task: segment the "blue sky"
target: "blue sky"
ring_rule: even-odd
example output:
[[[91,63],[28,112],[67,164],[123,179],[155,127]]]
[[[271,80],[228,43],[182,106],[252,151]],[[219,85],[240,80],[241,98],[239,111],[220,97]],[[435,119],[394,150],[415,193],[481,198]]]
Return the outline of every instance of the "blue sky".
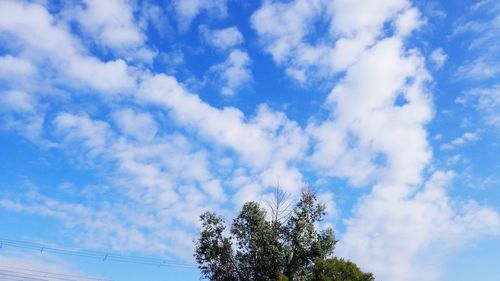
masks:
[[[0,2],[0,217],[0,237],[54,246],[169,259],[192,265],[193,240],[198,230],[198,215],[210,209],[231,219],[246,200],[264,201],[277,184],[295,197],[304,186],[313,186],[329,212],[321,227],[333,227],[339,240],[335,254],[352,260],[384,281],[482,280],[492,281],[500,275],[500,180],[499,144],[500,122],[500,4],[496,1],[415,1],[399,0],[361,1],[344,0],[248,1],[213,0],[143,1],[110,0],[58,1],[4,1]],[[199,280],[198,270],[191,268],[140,266],[54,255],[5,247],[0,250],[0,266],[20,266],[120,280]]]

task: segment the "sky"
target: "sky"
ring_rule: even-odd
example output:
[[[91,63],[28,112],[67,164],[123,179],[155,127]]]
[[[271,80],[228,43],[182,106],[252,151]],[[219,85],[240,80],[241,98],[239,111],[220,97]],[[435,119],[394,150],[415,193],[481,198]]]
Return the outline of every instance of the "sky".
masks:
[[[246,201],[263,202],[278,185],[295,199],[304,187],[312,187],[329,212],[319,228],[332,227],[339,241],[334,254],[353,261],[383,281],[497,281],[500,274],[500,2],[492,0],[471,1],[345,0],[246,1],[230,0],[146,0],[18,1],[0,0],[0,238],[18,240],[58,248],[166,259],[193,266],[193,242],[199,230],[199,215],[208,209],[224,216],[228,224]],[[200,280],[196,267],[139,265],[53,254],[37,250],[25,250],[7,245],[0,249],[0,265],[98,277],[119,281]]]

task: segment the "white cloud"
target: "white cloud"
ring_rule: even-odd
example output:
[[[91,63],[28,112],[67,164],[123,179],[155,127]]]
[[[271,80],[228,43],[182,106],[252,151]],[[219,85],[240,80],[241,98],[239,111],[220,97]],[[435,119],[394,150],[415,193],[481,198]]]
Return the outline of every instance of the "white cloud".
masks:
[[[415,30],[423,24],[423,20],[421,19],[421,15],[418,9],[414,8],[410,8],[405,11],[398,16],[395,20],[396,34],[404,37],[409,36],[411,32]]]
[[[461,161],[463,161],[462,156],[460,154],[456,154],[446,159],[446,163],[449,165],[453,165]]]
[[[114,93],[129,90],[135,83],[134,78],[130,75],[127,64],[122,59],[104,62],[92,56],[88,56],[81,45],[64,26],[58,24],[55,18],[43,7],[37,4],[12,1],[1,1],[0,6],[0,32],[9,36],[12,41],[6,45],[22,43],[22,48],[14,51],[23,54],[22,59],[28,59],[32,64],[51,62],[50,67],[56,69],[61,76],[73,79],[80,83],[105,93]]]
[[[191,94],[185,91],[183,87],[173,77],[162,75],[157,75],[143,81],[138,92],[138,98],[148,103],[157,104],[166,107],[180,125],[195,128],[199,130],[200,134],[212,141],[216,141],[224,144],[241,153],[245,160],[257,164],[262,164],[268,160],[268,155],[270,154],[269,145],[262,134],[257,127],[245,124],[243,120],[244,116],[238,109],[229,107],[221,110],[212,107],[203,101],[196,95]]]
[[[118,93],[124,91],[128,91],[133,87],[135,83],[134,79],[129,72],[127,64],[121,59],[104,63],[97,59],[90,57],[69,61],[68,69],[66,69],[71,76],[89,85],[99,91],[107,93]]]
[[[33,75],[36,71],[35,67],[30,61],[11,56],[12,55],[7,55],[0,57],[0,79],[11,79],[18,76],[29,76]]]
[[[144,107],[148,104],[157,105],[172,117],[174,131],[183,131],[170,135],[164,132],[158,133],[158,123],[153,115],[142,113],[133,106],[128,109],[115,111],[111,115],[117,126],[116,132],[107,121],[94,119],[87,113],[58,113],[52,123],[54,131],[51,135],[63,150],[79,161],[105,169],[114,195],[105,200],[84,200],[77,204],[60,201],[37,192],[3,197],[0,204],[8,210],[58,218],[69,229],[75,229],[75,239],[83,241],[90,247],[106,246],[119,250],[136,250],[160,252],[191,258],[192,245],[191,238],[196,228],[198,215],[207,209],[228,213],[229,209],[251,198],[259,198],[267,188],[276,184],[276,177],[282,177],[288,191],[297,193],[303,185],[302,175],[299,170],[289,165],[289,161],[300,159],[307,149],[307,139],[299,125],[289,119],[281,112],[276,112],[265,106],[260,106],[254,117],[248,118],[240,111],[234,108],[217,109],[204,102],[196,95],[189,93],[172,77],[164,75],[144,76],[137,97]],[[233,185],[235,196],[231,198],[227,197],[225,189],[230,181],[241,176],[248,180]],[[186,131],[198,134],[203,144],[200,148],[193,137],[189,139],[183,136]],[[98,188],[91,193],[93,197],[107,191]],[[209,146],[211,153],[205,150],[204,146]],[[233,171],[236,162],[240,168]],[[143,229],[151,230],[144,234]]]
[[[363,50],[370,46],[382,32],[383,24],[389,20],[397,17],[396,31],[401,36],[407,36],[416,28],[422,24],[417,10],[410,7],[410,3],[405,0],[393,0],[373,2],[359,1],[325,1],[317,0],[313,1],[297,0],[286,3],[276,2],[265,2],[260,9],[253,14],[251,19],[253,28],[257,31],[261,42],[277,63],[293,70],[287,72],[291,77],[303,83],[304,77],[296,74],[304,73],[316,78],[327,77],[346,70],[357,58]],[[309,26],[322,21],[330,23],[330,32],[326,34],[313,34],[314,30]],[[310,35],[318,36],[315,40],[310,40]]]
[[[225,18],[227,15],[227,11],[226,0],[175,0],[173,3],[175,10],[177,14],[177,20],[179,28],[184,31],[190,27],[191,23],[201,12],[205,12],[211,16],[215,16],[219,18]]]
[[[465,51],[468,59],[461,63],[456,72],[456,76],[461,79],[465,78],[469,80],[476,81],[493,80],[498,77],[500,71],[498,54],[500,51],[500,47],[497,43],[500,32],[500,20],[497,13],[500,9],[500,4],[495,1],[483,1],[471,6],[470,11],[455,23],[455,28],[451,38],[458,38],[462,37],[469,46]]]
[[[142,247],[148,250],[163,251],[181,256],[192,251],[191,236],[197,224],[197,216],[207,208],[215,210],[230,208],[252,198],[259,198],[266,188],[276,184],[276,175],[281,176],[288,192],[298,192],[303,185],[301,172],[288,166],[287,161],[299,157],[306,148],[300,128],[280,113],[263,106],[251,120],[240,119],[241,114],[235,109],[218,110],[198,100],[197,96],[187,93],[173,78],[160,75],[145,81],[141,93],[156,96],[157,101],[151,96],[143,100],[166,105],[180,124],[192,127],[216,146],[227,146],[245,157],[266,157],[265,162],[259,163],[260,159],[241,161],[242,174],[246,176],[256,175],[248,181],[253,183],[253,189],[246,184],[232,185],[237,193],[228,205],[224,182],[216,178],[209,162],[217,162],[217,149],[210,153],[192,148],[192,142],[180,135],[153,136],[149,139],[128,140],[103,121],[91,119],[88,114],[59,113],[54,122],[57,134],[63,138],[68,152],[73,145],[89,152],[84,156],[85,161],[111,162],[116,163],[116,170],[110,173],[117,174],[113,184],[123,192],[118,193],[128,199],[108,202],[96,202],[96,206],[85,206],[91,213],[74,214],[71,207],[60,210],[52,207],[51,199],[39,194],[29,198],[20,198],[17,203],[7,200],[3,200],[4,207],[24,212],[28,211],[44,215],[58,217],[69,227],[76,227],[85,241],[95,241],[99,244],[109,244],[118,249],[136,249]],[[124,115],[135,115],[134,119],[141,119],[140,114],[125,110],[114,115],[116,121]],[[252,148],[244,145],[250,145],[271,154],[253,155]],[[125,135],[136,134],[135,129],[118,126]],[[138,230],[146,228],[155,230],[146,234]],[[203,122],[190,123],[194,118],[202,118]],[[114,225],[104,230],[102,225]],[[168,233],[177,233],[176,237],[170,237]],[[110,203],[114,211],[107,211]],[[150,123],[150,117],[141,116]],[[229,171],[229,179],[234,171]],[[74,217],[82,217],[77,222]],[[185,102],[192,103],[186,107]],[[127,202],[126,206],[119,202]],[[171,108],[169,102],[174,102]],[[183,246],[173,246],[179,243]]]
[[[424,192],[415,194],[415,186],[419,186],[423,180],[422,172],[431,159],[432,153],[428,145],[425,124],[430,121],[433,114],[432,102],[426,90],[426,82],[430,80],[422,56],[415,50],[404,51],[403,39],[422,24],[419,12],[406,1],[389,1],[382,3],[361,3],[350,1],[332,3],[332,33],[337,36],[335,49],[329,50],[322,46],[309,46],[302,39],[305,33],[303,27],[309,26],[317,1],[300,10],[302,2],[297,1],[287,4],[272,4],[268,1],[253,17],[253,23],[268,50],[278,64],[282,64],[298,73],[309,65],[319,66],[319,57],[335,71],[346,69],[346,74],[336,85],[326,102],[332,113],[328,120],[310,122],[307,130],[313,141],[313,153],[310,163],[326,175],[346,178],[354,185],[376,183],[372,193],[358,203],[356,215],[349,219],[347,232],[341,240],[340,253],[359,262],[383,280],[412,280],[415,275],[427,280],[436,280],[440,265],[435,267],[416,258],[433,242],[442,239],[453,244],[440,232],[427,232],[419,219],[435,213],[437,220],[447,223],[458,232],[467,227],[466,217],[476,217],[479,221],[477,231],[472,231],[472,236],[493,233],[498,224],[498,214],[492,210],[480,207],[464,211],[452,209],[447,213],[439,209],[449,198],[441,191],[435,193],[428,182]],[[395,20],[396,37],[382,39],[374,43],[385,22]],[[435,273],[427,276],[417,274],[424,265]],[[274,26],[292,26],[293,30],[288,32]],[[401,95],[405,100],[405,104],[397,105],[396,100]],[[329,53],[340,60],[325,60]],[[437,173],[431,182],[440,177],[448,177]],[[275,24],[280,20],[285,20],[285,24]],[[409,233],[414,233],[414,239],[410,238]],[[395,268],[386,266],[395,263]],[[436,222],[427,225],[431,228]]]
[[[131,109],[123,109],[113,113],[112,117],[114,121],[125,135],[131,136],[141,140],[150,140],[154,138],[158,130],[158,125],[151,115],[148,113],[138,113]]]
[[[9,109],[15,111],[24,112],[28,112],[33,110],[35,101],[33,97],[24,92],[12,90],[0,93],[0,105],[2,105],[2,109]]]
[[[415,51],[403,56],[401,43],[397,38],[383,39],[360,57],[359,61],[348,70],[346,76],[337,84],[328,97],[327,104],[333,112],[331,119],[319,124],[310,124],[308,129],[315,139],[315,147],[311,162],[327,174],[333,176],[347,177],[355,185],[366,184],[381,176],[403,183],[417,183],[420,179],[420,171],[428,162],[431,156],[426,141],[426,134],[423,126],[432,117],[432,106],[423,85],[428,78],[427,73],[423,67],[422,59]],[[395,100],[401,93],[408,103],[402,106],[395,105]],[[387,158],[385,163],[378,163],[380,156]],[[408,79],[414,82],[408,83]]]
[[[273,157],[273,151],[279,155],[279,159],[289,160],[300,156],[305,144],[298,125],[294,122],[287,119],[283,113],[275,112],[266,107],[262,107],[254,118],[247,122],[243,113],[237,109],[232,107],[217,109],[204,102],[196,95],[189,93],[177,82],[175,78],[163,75],[157,75],[143,81],[138,93],[138,98],[150,104],[156,104],[168,109],[175,122],[180,126],[194,129],[202,136],[211,142],[231,149],[240,155],[245,164],[259,169],[265,167]]]
[[[307,78],[304,70],[300,69],[292,68],[287,68],[285,71],[287,75],[294,79],[298,82],[302,84],[306,82]]]
[[[48,143],[43,141],[40,137],[43,132],[44,114],[44,110],[39,109],[39,101],[37,97],[23,90],[7,90],[0,93],[0,121],[2,125],[2,128],[14,131],[27,138],[35,142],[40,144],[44,143],[48,146]]]
[[[108,161],[117,163],[117,169],[111,173],[117,175],[112,183],[119,192],[114,198],[104,202],[92,200],[90,206],[65,204],[37,193],[27,197],[21,197],[16,200],[4,200],[0,202],[3,207],[12,210],[57,217],[68,227],[79,230],[77,237],[91,246],[111,245],[114,249],[123,250],[138,249],[176,255],[187,259],[191,258],[192,247],[191,238],[197,224],[197,217],[206,209],[216,210],[220,207],[216,203],[226,202],[227,198],[221,182],[212,175],[207,158],[209,154],[203,150],[195,151],[188,140],[180,135],[162,136],[147,136],[155,138],[145,141],[141,139],[129,141],[116,132],[105,122],[91,119],[87,114],[80,115],[61,113],[55,120],[56,129],[65,141],[65,146],[70,149],[74,145],[89,151],[85,161]],[[124,114],[137,116],[150,122],[150,118],[127,110],[116,114],[116,118]],[[146,228],[152,230],[145,233],[140,230]],[[134,127],[131,133],[136,134]],[[123,131],[127,136],[129,132]]]
[[[210,45],[218,49],[225,50],[230,49],[236,46],[241,44],[244,40],[243,36],[240,32],[236,26],[234,26],[222,29],[209,29],[206,25],[202,25],[198,28],[203,39]]]
[[[134,17],[132,8],[126,1],[120,0],[110,0],[106,1],[92,0],[85,0],[82,8],[77,11],[77,18],[79,23],[85,30],[93,35],[97,44],[102,44],[114,48],[128,48],[137,46],[143,44],[145,37],[134,21]]]
[[[22,136],[35,143],[43,145],[48,147],[53,144],[49,141],[45,140],[42,138],[44,126],[44,120],[43,116],[41,116],[27,112],[22,112],[21,118],[18,119],[11,115],[3,116],[2,120],[2,124],[4,129],[12,130],[14,132],[18,133]]]
[[[457,76],[462,78],[479,81],[493,78],[497,77],[500,72],[500,69],[495,62],[496,61],[491,61],[488,57],[484,56],[480,56],[475,59],[466,62],[462,65],[458,67],[456,72]]]
[[[430,264],[419,257],[431,244],[441,240],[451,244],[471,233],[471,237],[491,233],[496,234],[500,220],[496,211],[484,207],[457,209],[447,205],[450,200],[440,186],[452,175],[437,172],[426,184],[422,191],[417,191],[425,177],[421,175],[432,159],[432,152],[427,142],[425,124],[431,120],[433,113],[432,101],[426,89],[426,84],[430,79],[424,64],[424,59],[417,50],[404,50],[404,37],[420,25],[418,14],[401,2],[393,1],[380,12],[385,18],[376,13],[374,17],[356,18],[364,14],[357,10],[349,14],[355,14],[352,26],[338,27],[337,34],[356,34],[355,27],[359,24],[361,30],[371,35],[379,34],[378,28],[388,19],[396,21],[397,32],[392,37],[380,39],[365,50],[361,49],[352,62],[346,65],[346,74],[335,86],[325,103],[332,113],[327,120],[310,122],[308,128],[313,140],[312,165],[326,175],[346,178],[353,186],[374,183],[373,191],[358,202],[354,216],[348,219],[347,229],[339,246],[339,253],[360,263],[365,268],[372,271],[382,280],[418,280],[435,280],[439,278],[439,264]],[[471,225],[466,221],[473,216],[479,223],[472,230],[466,229]],[[432,227],[437,224],[446,225],[442,230],[432,231]],[[403,98],[406,102],[401,105],[396,104],[397,98]],[[428,275],[417,274],[425,267]],[[414,15],[404,20],[408,11]],[[391,263],[396,267],[386,267]],[[347,4],[355,6],[354,1]]]
[[[225,201],[226,199],[225,193],[223,188],[218,180],[212,180],[202,185],[203,190],[212,198],[218,201]]]
[[[302,1],[278,2],[266,1],[252,17],[252,23],[266,49],[291,77],[304,84],[312,74],[329,78],[334,74],[336,83],[322,107],[329,113],[323,120],[316,116],[306,121],[305,129],[282,112],[260,104],[254,114],[246,114],[234,107],[215,107],[189,91],[174,77],[130,66],[122,59],[105,62],[92,56],[60,20],[38,4],[9,1],[0,2],[0,32],[11,40],[4,47],[15,54],[0,61],[16,64],[19,73],[32,73],[29,66],[48,68],[60,84],[78,87],[78,83],[104,93],[134,92],[126,101],[104,98],[112,120],[99,119],[96,111],[54,112],[56,118],[45,128],[43,118],[37,123],[69,156],[104,169],[112,194],[103,200],[79,200],[77,204],[55,199],[38,192],[3,196],[0,205],[10,210],[58,218],[75,233],[75,238],[93,246],[107,245],[120,250],[142,250],[191,257],[192,235],[196,231],[198,215],[208,208],[228,215],[246,201],[261,199],[270,188],[279,182],[289,193],[297,194],[307,179],[303,171],[321,177],[341,177],[353,185],[374,185],[372,191],[358,202],[353,216],[347,220],[347,230],[338,249],[340,253],[358,262],[384,280],[411,281],[414,275],[426,281],[438,278],[439,269],[419,258],[434,244],[460,244],[479,235],[498,234],[499,213],[471,202],[460,208],[447,196],[445,188],[453,173],[437,172],[428,180],[423,175],[432,158],[425,126],[433,116],[433,106],[426,85],[430,80],[421,54],[416,50],[406,50],[404,39],[423,23],[420,14],[409,1],[393,0],[373,2],[359,1]],[[105,29],[136,28],[130,7],[126,6],[119,27],[89,6],[83,12],[92,19],[87,30],[109,47],[119,48],[126,42],[139,47],[143,42],[134,33],[107,37]],[[226,94],[233,94],[252,78],[248,54],[240,50],[233,50],[226,61],[213,67]],[[227,2],[190,0],[174,2],[180,28],[187,28],[195,17],[203,12],[225,14]],[[0,100],[19,111],[39,110],[41,106],[30,99],[29,91],[6,91]],[[213,44],[234,47],[239,41],[237,33],[231,28]],[[329,24],[329,35],[317,35],[311,26],[319,22]],[[490,98],[496,101],[495,94],[485,93],[482,104],[486,108]],[[332,191],[325,191],[319,196],[324,200],[333,201]],[[106,193],[105,188],[93,188],[92,196]],[[464,135],[457,146],[473,139],[472,135]],[[422,268],[433,274],[421,276]],[[397,99],[405,99],[405,104],[396,104]],[[329,204],[330,211],[335,212],[335,204]],[[10,42],[18,44],[21,48],[16,50]],[[390,26],[393,32],[384,32]]]
[[[478,137],[476,133],[471,132],[467,132],[462,135],[462,136],[455,139],[450,142],[451,143],[442,144],[440,148],[443,150],[451,150],[464,145],[467,143],[472,142],[478,140]]]
[[[338,252],[357,261],[367,270],[373,271],[379,280],[439,280],[440,263],[436,263],[435,258],[445,253],[449,247],[455,248],[483,234],[500,234],[500,216],[492,209],[479,206],[475,203],[457,204],[447,197],[445,189],[454,175],[449,172],[436,172],[424,185],[421,190],[415,191],[413,186],[405,186],[377,185],[372,194],[364,198],[355,211],[355,215],[348,220],[348,232],[340,241]],[[401,188],[405,191],[394,192]],[[387,268],[388,263],[393,266]]]
[[[251,60],[247,53],[240,50],[233,50],[229,55],[226,61],[222,63],[214,65],[210,68],[209,73],[213,73],[217,77],[219,81],[222,94],[228,96],[235,95],[237,90],[247,84],[252,80],[252,76],[250,68]]]
[[[218,179],[213,176],[208,163],[208,153],[202,150],[196,150],[186,138],[180,135],[155,135],[156,126],[152,116],[129,109],[116,112],[113,116],[123,134],[113,130],[105,121],[92,119],[88,114],[61,113],[54,120],[56,131],[62,138],[64,147],[71,153],[83,153],[83,161],[93,163],[116,163],[110,171],[111,183],[116,193],[105,201],[85,201],[81,204],[65,203],[36,192],[27,197],[19,196],[17,200],[5,199],[0,203],[6,208],[14,210],[59,218],[68,227],[78,230],[77,237],[90,246],[110,245],[117,250],[140,249],[168,254],[174,254],[186,258],[183,254],[191,251],[191,234],[197,225],[197,217],[207,208],[216,209],[215,202],[226,201],[225,194]],[[138,120],[140,124],[122,124],[130,119]],[[103,192],[107,190],[94,190],[93,196]],[[145,234],[140,230],[146,228],[152,230]],[[134,136],[133,140],[125,137],[130,135]],[[136,125],[147,127],[139,129]],[[174,237],[172,233],[180,234]]]
[[[110,0],[106,1],[94,0],[85,0],[81,7],[77,7],[71,12],[78,23],[82,26],[83,30],[91,36],[96,44],[102,46],[109,48],[119,54],[123,55],[128,59],[135,59],[145,61],[151,63],[156,55],[156,52],[144,46],[145,40],[145,35],[134,18],[134,13],[132,5],[124,0]]]
[[[359,0],[351,1],[347,0],[331,1],[330,12],[332,13],[333,17],[331,24],[331,31],[335,33],[344,35],[348,37],[357,35],[360,33],[367,32],[371,34],[371,36],[376,35],[380,32],[383,24],[388,20],[395,17],[400,12],[411,6],[410,2],[403,0],[390,0],[380,1],[376,3]]]
[[[431,54],[430,55],[430,59],[437,69],[440,69],[445,63],[448,57],[442,48],[438,48],[434,50],[433,50]]]
[[[234,177],[249,178],[253,176],[252,180],[246,180],[230,183],[232,187],[238,190],[233,200],[238,204],[249,198],[256,198],[268,187],[275,186],[277,177],[285,179],[287,190],[293,193],[299,191],[303,184],[303,175],[287,162],[298,160],[305,154],[307,147],[307,139],[302,130],[295,122],[291,121],[281,112],[275,112],[265,106],[260,107],[256,115],[249,119],[245,118],[242,112],[234,108],[217,109],[200,100],[198,96],[186,92],[174,78],[162,75],[157,75],[143,82],[139,91],[139,97],[145,102],[159,105],[170,111],[171,116],[178,125],[192,129],[198,134],[215,146],[234,151],[238,156],[239,170],[227,171]]]
[[[149,2],[143,2],[141,8],[142,16],[142,20],[150,23],[153,28],[158,32],[161,37],[166,37],[168,38],[173,35],[174,30],[172,26],[168,15],[166,11],[167,7],[160,6]]]
[[[102,153],[105,149],[109,140],[109,126],[107,123],[100,121],[92,121],[87,114],[78,115],[67,113],[61,113],[54,119],[54,123],[58,129],[62,132],[66,141],[75,141],[82,140],[85,147],[92,150],[96,153]]]
[[[474,89],[470,90],[470,94],[478,98],[477,102],[477,106],[480,111],[483,115],[487,123],[500,129],[500,85],[495,85],[490,88]]]
[[[301,43],[302,39],[307,33],[307,27],[317,13],[318,13],[322,6],[319,1],[296,1],[288,4],[282,3],[265,2],[252,16],[251,20],[253,28],[256,29],[268,52],[272,54],[275,61],[281,63],[285,61],[289,55],[291,51]]]

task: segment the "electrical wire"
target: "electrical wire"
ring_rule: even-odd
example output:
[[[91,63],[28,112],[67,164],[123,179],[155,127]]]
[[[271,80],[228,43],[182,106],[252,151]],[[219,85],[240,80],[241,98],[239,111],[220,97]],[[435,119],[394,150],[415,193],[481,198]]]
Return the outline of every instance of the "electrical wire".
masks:
[[[105,262],[106,261],[147,265],[152,265],[160,267],[166,266],[184,268],[196,268],[196,265],[179,262],[172,260],[163,259],[147,257],[132,256],[128,256],[105,252],[82,250],[67,249],[55,247],[37,243],[4,238],[0,238],[0,248],[5,247],[11,247],[29,250],[35,250],[43,254],[44,252],[53,254],[70,256],[86,258],[99,259]]]
[[[22,272],[23,274],[30,275],[37,275],[41,276],[42,275],[45,277],[55,276],[59,279],[63,278],[70,279],[86,280],[101,281],[113,281],[110,279],[99,278],[93,277],[89,277],[67,274],[50,272],[46,271],[39,270],[29,269],[18,267],[2,265],[0,265],[0,273],[5,271],[14,272]]]

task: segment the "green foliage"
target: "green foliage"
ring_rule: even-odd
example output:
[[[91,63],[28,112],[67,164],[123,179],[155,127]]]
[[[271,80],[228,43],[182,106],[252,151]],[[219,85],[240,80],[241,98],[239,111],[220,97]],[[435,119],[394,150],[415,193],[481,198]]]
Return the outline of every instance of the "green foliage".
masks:
[[[352,262],[341,259],[335,258],[331,258],[333,259],[319,260],[317,261],[313,269],[313,280],[318,281],[374,281],[375,279],[372,273],[366,273],[362,272],[358,266]]]
[[[250,202],[244,204],[240,213],[234,220],[229,230],[226,230],[223,219],[212,212],[207,212],[200,216],[202,227],[200,236],[196,243],[196,251],[195,256],[203,277],[210,280],[223,281],[288,281],[311,280],[343,280],[347,281],[351,279],[340,279],[336,276],[358,276],[356,269],[363,274],[354,264],[335,259],[327,259],[332,255],[336,242],[332,229],[320,231],[315,228],[325,214],[325,206],[319,203],[313,193],[306,190],[293,210],[289,211],[283,210],[283,194],[277,190],[276,201],[270,207],[273,213],[270,220],[266,219],[266,212],[258,203]],[[353,281],[368,281],[374,279],[352,279]],[[333,279],[316,279],[325,278],[331,275]]]
[[[333,252],[336,241],[332,230],[328,229],[324,231],[318,232],[315,227],[315,223],[320,222],[325,213],[325,206],[317,203],[315,195],[309,191],[303,191],[301,199],[294,210],[284,230],[286,238],[285,243],[285,252],[288,258],[285,269],[284,274],[294,280],[303,280],[308,274],[309,270],[313,265],[314,261],[318,259],[323,259]]]
[[[278,279],[280,272],[280,264],[276,262],[282,259],[282,249],[277,236],[278,232],[274,228],[270,222],[266,221],[266,213],[256,202],[249,202],[244,205],[240,214],[234,221],[231,230],[232,237],[236,242],[237,248],[235,258],[238,262],[240,273],[244,276],[246,280],[254,280],[273,281]]]
[[[236,264],[234,263],[232,247],[230,239],[222,235],[225,229],[223,224],[224,222],[222,218],[210,212],[207,212],[200,216],[202,224],[202,230],[197,245],[195,256],[203,275],[211,280],[239,280]]]

